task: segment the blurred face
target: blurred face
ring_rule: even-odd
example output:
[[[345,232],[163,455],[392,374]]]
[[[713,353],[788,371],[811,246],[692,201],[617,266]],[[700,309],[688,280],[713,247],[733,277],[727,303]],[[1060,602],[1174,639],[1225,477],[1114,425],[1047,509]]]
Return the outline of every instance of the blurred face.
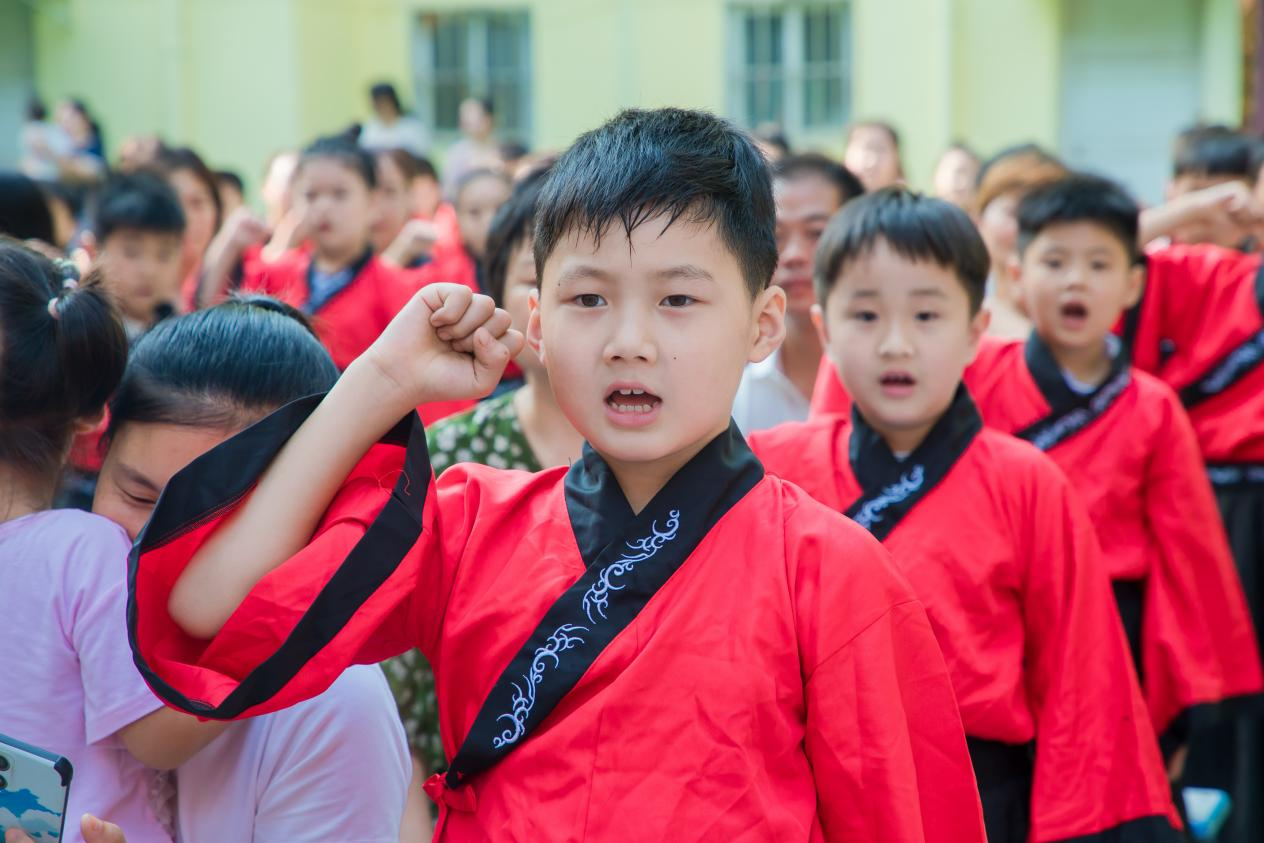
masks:
[[[296,173],[296,194],[298,207],[306,219],[318,256],[339,260],[354,259],[368,242],[374,214],[373,196],[364,179],[347,164],[334,158],[325,157],[307,160]]]
[[[1056,352],[1095,351],[1104,347],[1105,338],[1112,330],[1122,312],[1138,300],[1144,272],[1132,264],[1130,255],[1118,238],[1105,228],[1092,222],[1071,222],[1048,226],[1033,239],[1022,256],[1018,289],[1037,334]]]
[[[105,282],[123,314],[142,323],[153,321],[155,306],[176,300],[182,279],[181,268],[182,239],[180,235],[128,229],[121,229],[114,232],[103,242],[99,258]]]
[[[950,149],[941,159],[936,169],[933,180],[935,195],[952,203],[963,209],[968,210],[972,208],[976,191],[976,182],[979,170],[979,163],[974,157],[959,149]]]
[[[861,126],[852,132],[845,152],[844,163],[860,180],[868,192],[899,183],[902,177],[898,152],[889,134],[878,127]]]
[[[545,263],[538,301],[528,329],[528,339],[545,364],[559,405],[577,430],[615,467],[633,465],[661,468],[667,477],[728,426],[733,399],[746,363],[764,359],[784,337],[784,292],[773,286],[752,300],[736,259],[712,226],[679,220],[667,227],[666,216],[645,221],[627,236],[616,223],[599,242],[577,231],[563,238]]]
[[[219,181],[218,189],[223,216],[225,219],[244,204],[244,197],[241,191],[237,188],[235,184],[227,181]]]
[[[398,118],[399,114],[394,102],[390,97],[386,96],[373,97],[372,104],[373,110],[376,116],[384,122],[389,123],[393,122]]]
[[[979,230],[987,247],[993,266],[997,268],[1004,268],[1016,254],[1017,234],[1017,211],[1021,197],[1016,193],[1007,193],[997,197],[982,209],[978,223]]]
[[[475,100],[465,100],[459,108],[459,127],[463,134],[478,140],[484,140],[489,137],[492,131],[492,118],[486,112],[481,103]]]
[[[456,200],[458,223],[462,239],[473,255],[481,258],[485,251],[492,220],[497,210],[510,196],[511,188],[502,178],[486,176],[473,179],[465,184]]]
[[[1251,232],[1239,224],[1228,214],[1204,215],[1200,220],[1180,226],[1172,232],[1172,239],[1177,243],[1196,244],[1206,243],[1228,248],[1237,248]],[[1168,186],[1168,199],[1175,199],[1188,194],[1238,180],[1246,185],[1248,180],[1228,175],[1207,176],[1186,174],[1175,178]]]
[[[91,126],[83,114],[72,103],[64,102],[57,107],[56,114],[56,120],[58,124],[74,141],[82,143],[87,141],[91,134]]]
[[[236,430],[149,423],[129,423],[122,426],[111,443],[100,474],[93,503],[93,512],[119,524],[134,540],[150,516],[161,491],[175,474],[195,459],[232,435]]]
[[[432,219],[443,200],[442,188],[438,180],[429,176],[421,176],[413,181],[411,188],[413,206],[418,214],[426,219]]]
[[[275,157],[268,169],[261,190],[261,197],[265,206],[265,211],[268,223],[273,226],[289,211],[292,204],[292,182],[298,159],[296,153],[285,153]]]
[[[513,328],[525,332],[530,317],[530,300],[537,286],[537,275],[531,239],[528,235],[514,248],[507,266],[502,307],[510,314]],[[528,374],[543,373],[543,368],[536,353],[529,347],[525,346],[516,359],[517,364]]]
[[[189,170],[181,169],[171,173],[167,179],[178,196],[186,221],[186,226],[183,242],[183,264],[190,270],[200,262],[215,233],[217,224],[217,211],[214,197],[207,186]]]
[[[870,254],[847,264],[832,288],[818,321],[827,353],[861,413],[895,452],[913,451],[950,405],[965,368],[973,359],[989,318],[985,310],[971,317],[967,292],[952,270],[931,262],[912,262],[894,253],[885,242],[879,242]]]
[[[791,329],[810,330],[810,312],[815,300],[813,285],[813,273],[817,244],[824,229],[841,204],[841,197],[837,188],[824,178],[812,175],[799,177],[789,180],[779,179],[774,182],[774,196],[776,204],[776,231],[779,259],[772,281],[786,292],[787,314]]]
[[[381,251],[388,247],[413,214],[413,198],[403,173],[391,156],[378,156],[376,165],[377,185],[376,195],[377,213],[373,227],[373,237],[375,249]]]

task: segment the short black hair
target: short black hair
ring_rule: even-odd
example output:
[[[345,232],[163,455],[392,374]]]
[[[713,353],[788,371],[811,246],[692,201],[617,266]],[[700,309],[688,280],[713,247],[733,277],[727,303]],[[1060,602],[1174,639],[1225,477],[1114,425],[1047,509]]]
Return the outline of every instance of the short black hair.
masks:
[[[1140,261],[1141,253],[1138,242],[1139,206],[1130,194],[1118,183],[1094,175],[1075,174],[1035,189],[1022,199],[1017,210],[1018,238],[1017,244],[1020,255],[1043,230],[1052,225],[1081,222],[1093,223],[1107,230],[1118,239],[1132,262]]]
[[[536,215],[534,250],[538,272],[564,236],[576,229],[600,239],[616,220],[627,234],[649,219],[664,213],[669,225],[682,218],[693,222],[713,224],[730,252],[736,257],[752,297],[767,287],[776,266],[775,215],[768,164],[748,135],[723,119],[702,111],[666,108],[652,110],[630,109],[582,136],[559,158],[541,194]]]
[[[215,177],[219,187],[230,186],[240,193],[245,194],[244,183],[239,173],[229,170],[219,170],[214,172]]]
[[[21,241],[33,239],[55,245],[53,219],[46,196],[40,184],[21,173],[0,171],[0,233]]]
[[[491,222],[484,259],[486,271],[485,278],[488,293],[498,305],[503,307],[509,262],[514,250],[532,236],[534,218],[540,194],[551,168],[546,167],[531,173],[515,185],[509,199],[498,209]]]
[[[111,235],[120,230],[132,230],[181,236],[185,230],[186,222],[179,200],[172,187],[159,177],[147,172],[113,175],[104,185],[98,195],[93,216],[93,232],[99,244],[103,244]]]
[[[1196,125],[1183,131],[1178,135],[1173,147],[1173,176],[1232,177],[1251,179],[1254,174],[1254,164],[1260,142],[1246,134],[1223,125]]]
[[[371,154],[344,135],[320,137],[302,150],[295,171],[295,178],[308,162],[318,159],[332,159],[344,165],[363,180],[370,190],[377,188],[375,163]]]
[[[132,349],[122,380],[110,403],[109,438],[129,422],[227,428],[242,427],[288,402],[331,389],[339,373],[327,351],[316,337],[306,317],[288,305],[261,295],[230,300],[217,306],[161,322],[142,337]]]
[[[439,180],[438,172],[432,161],[427,156],[413,155],[416,172],[415,178],[428,178],[437,181]]]
[[[370,89],[370,96],[372,101],[383,100],[389,100],[393,105],[396,112],[402,115],[403,111],[401,102],[396,89],[393,84],[386,82],[380,82],[373,85]]]
[[[864,194],[864,187],[858,178],[843,165],[820,153],[811,152],[785,156],[772,166],[773,180],[792,180],[806,176],[819,177],[830,183],[838,190],[840,198],[840,206],[855,198]]]
[[[860,197],[848,203],[831,221],[821,236],[816,253],[815,283],[818,300],[823,303],[847,265],[872,253],[879,243],[885,243],[896,255],[913,262],[931,262],[952,271],[965,289],[973,315],[981,307],[991,263],[987,249],[977,229],[964,211],[947,201],[913,192],[901,187],[888,187]]]

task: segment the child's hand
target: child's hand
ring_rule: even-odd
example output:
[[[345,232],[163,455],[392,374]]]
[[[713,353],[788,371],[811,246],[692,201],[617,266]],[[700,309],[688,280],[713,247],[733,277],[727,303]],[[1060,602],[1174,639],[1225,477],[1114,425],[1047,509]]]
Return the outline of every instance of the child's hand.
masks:
[[[408,266],[419,257],[430,252],[439,236],[435,225],[425,220],[411,219],[403,227],[397,236],[382,254],[383,260],[397,266]]]
[[[225,222],[223,229],[232,249],[238,254],[250,247],[262,242],[268,238],[268,231],[266,225],[254,215],[250,209],[244,206],[233,211]]]
[[[402,412],[424,403],[482,397],[490,393],[497,384],[506,365],[524,346],[522,333],[511,329],[511,318],[487,296],[474,294],[465,285],[440,283],[425,286],[411,298],[360,360],[386,381],[391,400]]]
[[[118,826],[85,814],[81,822],[81,833],[86,843],[126,843],[124,834]],[[4,839],[5,843],[34,843],[31,837],[20,829],[15,827],[7,829]]]

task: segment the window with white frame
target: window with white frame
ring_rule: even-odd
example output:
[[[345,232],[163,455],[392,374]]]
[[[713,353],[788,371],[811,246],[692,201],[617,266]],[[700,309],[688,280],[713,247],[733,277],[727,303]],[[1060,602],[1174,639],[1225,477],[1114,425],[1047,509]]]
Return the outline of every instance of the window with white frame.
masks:
[[[454,138],[459,132],[458,117],[460,102],[469,97],[489,98],[493,103],[499,135],[504,138],[528,141],[531,133],[530,46],[528,14],[524,12],[493,11],[486,12],[428,13],[421,15],[414,59],[417,101],[420,113],[439,139]]]
[[[769,3],[732,5],[730,12],[730,113],[737,121],[751,128],[770,122],[779,124],[793,139],[831,133],[843,127],[850,118],[850,69],[851,63],[850,4],[846,2],[818,3]]]

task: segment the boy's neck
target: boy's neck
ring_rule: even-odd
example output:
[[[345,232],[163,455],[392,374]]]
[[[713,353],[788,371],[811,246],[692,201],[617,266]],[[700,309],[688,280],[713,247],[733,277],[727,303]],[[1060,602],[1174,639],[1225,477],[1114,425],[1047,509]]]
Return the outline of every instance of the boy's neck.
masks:
[[[788,317],[786,338],[780,348],[779,364],[783,372],[800,393],[807,399],[811,399],[823,351],[818,337],[811,325],[796,325]]]
[[[1113,361],[1108,342],[1104,336],[1099,342],[1080,347],[1072,347],[1056,345],[1043,338],[1060,369],[1067,373],[1078,382],[1094,386],[1100,385],[1109,377]]]
[[[583,439],[563,413],[554,396],[546,373],[529,373],[525,373],[525,384],[513,397],[513,405],[524,435],[542,468],[568,465],[579,457],[582,449]]]
[[[623,462],[601,454],[610,468],[633,512],[638,515],[683,467],[717,436],[726,430],[727,426],[700,440],[693,442],[681,450],[651,461]]]

